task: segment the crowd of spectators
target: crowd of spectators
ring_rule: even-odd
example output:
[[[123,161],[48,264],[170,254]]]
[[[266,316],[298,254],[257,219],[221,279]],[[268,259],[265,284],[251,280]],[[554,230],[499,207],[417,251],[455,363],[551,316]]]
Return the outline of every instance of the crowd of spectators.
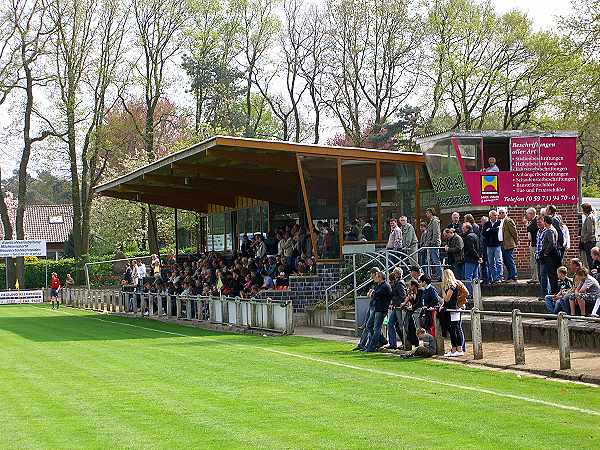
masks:
[[[258,233],[252,236],[242,235],[239,250],[232,255],[223,255],[216,252],[193,256],[186,256],[185,260],[177,261],[171,254],[161,262],[157,255],[152,255],[149,268],[141,259],[134,260],[126,267],[122,281],[123,286],[133,286],[136,290],[144,292],[175,295],[223,295],[245,298],[254,298],[263,290],[284,290],[288,288],[290,275],[309,275],[315,273],[316,260],[312,253],[311,240],[304,227],[294,224],[263,235]]]

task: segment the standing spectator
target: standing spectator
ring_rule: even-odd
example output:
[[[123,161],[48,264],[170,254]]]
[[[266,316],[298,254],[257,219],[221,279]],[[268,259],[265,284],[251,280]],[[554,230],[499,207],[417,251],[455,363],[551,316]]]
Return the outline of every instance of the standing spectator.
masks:
[[[367,218],[363,218],[363,224],[361,232],[363,241],[364,240],[370,242],[375,240],[375,236],[373,228],[371,219]]]
[[[433,208],[428,208],[426,211],[426,216],[428,223],[425,233],[424,243],[426,247],[433,247],[428,249],[426,253],[427,257],[427,273],[435,280],[439,281],[441,278],[440,254],[439,247],[441,247],[441,231],[439,218],[435,216],[435,212]]]
[[[362,331],[360,339],[358,343],[351,351],[365,351],[370,340],[370,333],[373,326],[374,316],[375,312],[374,307],[373,292],[375,284],[375,280],[376,276],[380,271],[378,267],[373,267],[369,272],[372,283],[373,283],[367,294],[371,299],[369,303],[369,308],[367,313],[367,317],[361,328],[362,328]]]
[[[488,167],[484,170],[487,172],[499,172],[500,170],[496,163],[496,158],[492,156],[488,158]]]
[[[361,231],[360,227],[360,223],[358,219],[353,219],[351,223],[351,225],[350,229],[347,234],[346,240],[351,241],[359,241],[360,239]]]
[[[478,280],[480,276],[479,273],[479,265],[481,261],[481,257],[479,247],[479,239],[473,230],[471,224],[466,221],[463,225],[464,257],[464,278],[466,281],[466,286],[469,292],[469,295],[472,299],[473,293],[472,280]]]
[[[489,284],[491,281],[489,274],[489,268],[487,260],[487,242],[483,233],[484,226],[489,220],[488,216],[485,215],[480,217],[479,247],[482,260],[481,269],[481,277],[484,284]]]
[[[144,279],[146,276],[146,267],[142,260],[138,260],[140,261],[137,261],[138,284],[139,289],[141,290],[143,289]]]
[[[558,280],[556,271],[560,264],[561,259],[557,244],[557,233],[553,225],[553,219],[549,216],[545,216],[543,225],[544,229],[539,231],[536,249],[536,253],[540,262],[540,281],[542,296],[543,299],[548,293],[553,294],[558,292]]]
[[[389,307],[388,322],[387,328],[388,332],[388,348],[393,349],[397,348],[397,336],[403,337],[403,328],[400,319],[402,305],[405,303],[406,297],[406,286],[402,278],[402,271],[400,268],[396,268],[390,275],[389,277],[391,285],[391,302]]]
[[[389,223],[390,227],[390,234],[388,240],[387,246],[386,247],[388,250],[401,251],[403,247],[402,231],[398,225],[396,219],[392,218]]]
[[[582,214],[582,220],[580,238],[579,244],[582,256],[581,260],[586,263],[587,267],[591,267],[592,261],[591,250],[596,244],[596,222],[592,212],[592,206],[588,203],[581,204]]]
[[[489,221],[485,223],[482,232],[484,236],[487,249],[487,265],[489,277],[492,284],[500,282],[502,277],[502,259],[501,246],[498,235],[501,223],[498,219],[498,214],[496,210],[491,210],[489,213]]]
[[[526,225],[527,229],[529,245],[528,247],[529,251],[529,262],[531,274],[531,278],[527,283],[534,284],[539,282],[538,265],[535,257],[536,241],[538,229],[538,219],[535,208],[528,208],[523,219],[523,223]]]
[[[250,255],[251,243],[249,239],[247,234],[243,234],[242,240],[240,248],[241,253],[243,257],[249,257]]]
[[[588,273],[587,269],[582,268],[577,271],[575,278],[575,287],[574,295],[570,299],[570,305],[571,315],[575,316],[577,305],[582,316],[586,316],[586,300],[590,299],[597,302],[597,300],[600,296],[600,285],[597,280]],[[594,314],[596,314],[598,308],[594,304]]]
[[[507,208],[502,207],[498,209],[499,217],[501,224],[498,233],[498,238],[501,243],[502,259],[507,269],[507,277],[506,281],[511,282],[517,282],[517,270],[514,258],[514,250],[517,248],[519,241],[516,225],[513,219],[508,216]]]
[[[563,236],[563,258],[564,260],[564,256],[569,249],[570,251],[571,243],[570,232],[566,224],[562,219],[561,217],[558,217],[560,222],[560,226]]]
[[[464,219],[464,221],[470,224],[472,228],[472,230],[479,238],[481,230],[479,226],[475,222],[474,216],[471,214],[465,214]]]
[[[432,283],[430,276],[426,274],[422,274],[418,280],[421,286],[421,291],[420,296],[417,297],[415,307],[413,314],[413,320],[416,328],[422,327],[428,329],[432,323],[431,311],[437,307],[439,303],[439,296],[435,288]]]
[[[456,211],[451,214],[451,223],[445,228],[450,228],[454,229],[455,233],[460,234],[462,233],[462,225],[460,221],[460,214]]]
[[[51,276],[50,285],[50,298],[52,305],[52,309],[59,309],[60,302],[59,299],[59,292],[61,288],[61,284],[60,279],[56,273],[52,272]]]
[[[265,240],[265,244],[268,257],[269,256],[275,256],[278,252],[278,242],[273,231],[271,231],[267,233],[267,237]]]
[[[561,262],[563,258],[565,251],[565,242],[564,238],[563,229],[561,225],[561,219],[559,215],[557,215],[557,208],[553,205],[548,205],[545,209],[545,214],[552,218],[552,225],[556,232],[557,233],[556,246]]]
[[[448,261],[452,268],[453,272],[457,278],[462,278],[464,258],[464,242],[460,235],[456,233],[454,228],[447,228],[445,231],[445,235],[447,243],[445,250],[448,255]]]
[[[409,265],[413,265],[417,263],[418,242],[414,228],[408,221],[406,216],[400,216],[399,221],[402,234],[402,247],[401,251],[405,254],[410,256],[408,263]]]
[[[71,275],[70,273],[67,273],[65,281],[65,287],[68,289],[72,289],[74,286],[74,280]]]
[[[385,276],[381,271],[377,271],[374,276],[375,286],[372,292],[373,305],[374,309],[374,314],[370,334],[370,338],[365,352],[375,352],[383,343],[383,339],[381,335],[381,329],[384,319],[388,312],[389,306],[391,299],[392,293],[390,285],[385,280]]]
[[[419,244],[418,261],[419,266],[424,267],[427,263],[427,254],[426,250],[419,250],[425,247],[425,243],[427,224],[426,222],[422,221],[419,226],[420,232]]]
[[[161,277],[161,267],[160,260],[156,254],[153,254],[151,258],[151,268],[153,275],[155,279],[160,279]]]
[[[262,260],[267,254],[267,249],[264,240],[263,236],[260,234],[256,234],[254,238],[255,243],[256,241],[255,248],[255,256],[258,260]]]
[[[464,343],[464,335],[462,329],[461,314],[456,312],[450,312],[444,311],[447,315],[448,331],[450,335],[452,350],[443,356],[455,357],[464,355],[463,349]],[[442,289],[444,304],[444,310],[453,309],[455,310],[459,308],[459,295],[462,283],[458,281],[451,270],[445,269],[443,273],[442,285]]]

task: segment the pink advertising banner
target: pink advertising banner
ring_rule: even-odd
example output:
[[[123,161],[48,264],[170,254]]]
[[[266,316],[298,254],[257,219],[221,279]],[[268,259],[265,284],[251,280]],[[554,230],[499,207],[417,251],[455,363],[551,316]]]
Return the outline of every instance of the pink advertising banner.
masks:
[[[520,137],[511,139],[510,150],[511,171],[491,172],[464,172],[464,178],[473,205],[528,205],[550,203],[568,204],[578,202],[578,183],[576,157],[576,137]]]

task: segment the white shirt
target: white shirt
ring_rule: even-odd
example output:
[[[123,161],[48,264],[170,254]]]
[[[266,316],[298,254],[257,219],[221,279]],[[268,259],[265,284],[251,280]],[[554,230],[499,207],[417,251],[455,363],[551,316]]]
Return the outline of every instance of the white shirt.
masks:
[[[146,269],[145,264],[141,263],[137,268],[139,278],[142,278],[146,276]]]
[[[570,249],[571,242],[570,239],[570,233],[568,228],[563,222],[561,225],[561,230],[563,234],[563,238],[564,244],[565,249]]]
[[[494,164],[494,165],[491,166],[485,169],[486,172],[499,172],[499,170],[498,166]]]
[[[504,219],[502,219],[501,221],[500,219],[500,224],[498,232],[498,238],[499,242],[503,242],[503,229]]]

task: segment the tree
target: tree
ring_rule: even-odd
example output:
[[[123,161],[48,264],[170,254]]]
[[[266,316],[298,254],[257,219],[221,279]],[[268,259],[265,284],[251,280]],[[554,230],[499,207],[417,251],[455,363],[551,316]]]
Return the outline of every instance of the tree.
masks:
[[[71,199],[73,206],[73,229],[72,236],[74,256],[81,267],[89,250],[90,238],[90,214],[93,197],[92,190],[101,178],[105,165],[106,152],[98,138],[107,114],[114,105],[108,98],[109,87],[116,84],[117,65],[123,55],[123,41],[128,13],[117,0],[54,0],[49,10],[55,31],[52,35],[52,51],[54,58],[54,76],[59,94],[59,117],[55,120],[67,131],[63,140],[67,148],[71,179]]]
[[[144,123],[140,127],[134,119],[134,123],[138,134],[143,138],[147,163],[156,160],[155,130],[160,124],[162,117],[157,118],[156,111],[159,102],[164,95],[165,87],[165,73],[168,65],[179,50],[182,37],[182,31],[189,18],[189,10],[185,1],[175,0],[132,0],[137,36],[136,43],[142,54],[139,65],[135,67],[139,82],[144,92]],[[148,206],[148,235],[150,252],[159,253],[156,225],[156,219],[153,208]],[[129,112],[126,101],[122,97],[122,107]]]
[[[328,80],[326,104],[339,121],[345,132],[356,146],[363,146],[361,123],[372,123],[375,130],[379,129],[398,112],[413,93],[419,77],[418,65],[421,49],[420,43],[421,31],[420,20],[406,0],[395,0],[391,1],[371,0],[364,3],[357,0],[331,0],[328,9],[328,26],[329,44],[327,76]]]

